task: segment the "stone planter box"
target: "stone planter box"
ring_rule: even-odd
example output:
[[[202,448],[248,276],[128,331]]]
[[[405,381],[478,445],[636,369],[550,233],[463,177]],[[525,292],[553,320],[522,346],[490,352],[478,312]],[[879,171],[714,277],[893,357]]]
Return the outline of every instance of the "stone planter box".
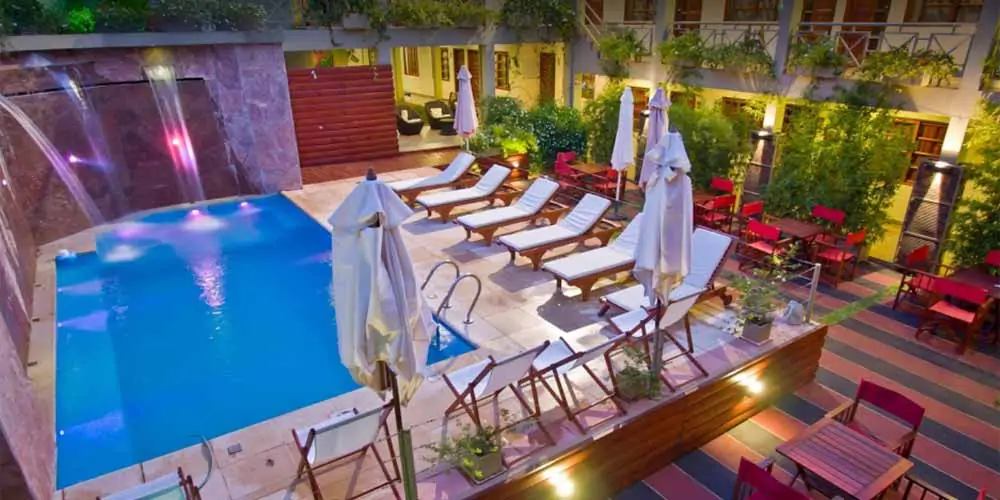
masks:
[[[475,457],[471,460],[474,462],[470,471],[463,467],[460,467],[461,472],[469,481],[475,485],[482,484],[503,473],[505,469],[502,458],[502,451],[498,451],[479,457]],[[482,478],[476,478],[472,471],[474,470],[482,472]]]
[[[745,323],[742,329],[741,336],[744,339],[752,343],[759,345],[769,341],[771,337],[771,331],[773,323],[770,321],[764,324],[758,324],[750,322]]]

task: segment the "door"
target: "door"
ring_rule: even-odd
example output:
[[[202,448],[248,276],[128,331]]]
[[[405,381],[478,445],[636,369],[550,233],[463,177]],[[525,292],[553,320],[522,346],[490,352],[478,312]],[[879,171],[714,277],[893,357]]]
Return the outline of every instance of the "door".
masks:
[[[476,103],[478,103],[480,98],[481,84],[481,62],[479,52],[478,50],[466,50],[466,58],[471,76],[471,83],[473,95]]]
[[[599,25],[603,23],[603,18],[604,4],[603,0],[586,0],[586,9],[585,18],[592,24]]]
[[[676,24],[679,23],[700,23],[702,15],[702,0],[677,0],[674,17],[674,36],[679,36],[688,31],[696,31],[698,26],[690,24]]]
[[[540,54],[540,87],[539,100],[541,103],[548,102],[555,100],[555,84],[556,62],[555,54],[544,52]]]
[[[832,23],[834,19],[837,0],[806,0],[803,6],[801,21],[803,23]],[[831,30],[831,26],[802,26],[800,30],[806,32],[802,34],[803,39],[812,40],[819,38],[819,36],[811,36],[810,33],[829,33]]]
[[[841,50],[848,50],[859,64],[866,53],[879,50],[880,42],[884,32],[884,26],[874,25],[867,26],[862,25],[845,28],[846,33],[841,33],[842,45]],[[891,0],[848,0],[844,19],[844,23],[886,23]]]
[[[462,66],[466,64],[465,50],[456,48],[452,50],[453,73],[454,95],[457,99],[458,85],[458,74]],[[449,102],[454,110],[455,102]]]

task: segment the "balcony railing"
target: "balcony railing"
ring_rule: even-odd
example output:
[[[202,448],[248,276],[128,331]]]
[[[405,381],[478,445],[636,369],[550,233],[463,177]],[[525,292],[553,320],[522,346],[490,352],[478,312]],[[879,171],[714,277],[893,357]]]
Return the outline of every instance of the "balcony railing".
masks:
[[[738,43],[749,38],[756,39],[766,50],[771,57],[775,56],[778,43],[778,32],[779,24],[775,22],[711,22],[707,23],[692,21],[674,22],[672,36],[679,36],[689,32],[697,32],[709,47]]]
[[[860,68],[866,56],[875,52],[886,52],[894,50],[903,50],[911,54],[923,51],[930,51],[950,55],[959,68],[959,75],[964,71],[975,29],[974,25],[955,23],[942,24],[938,23],[801,23],[792,41],[814,42],[824,38],[830,39],[838,52],[845,57],[849,69]]]

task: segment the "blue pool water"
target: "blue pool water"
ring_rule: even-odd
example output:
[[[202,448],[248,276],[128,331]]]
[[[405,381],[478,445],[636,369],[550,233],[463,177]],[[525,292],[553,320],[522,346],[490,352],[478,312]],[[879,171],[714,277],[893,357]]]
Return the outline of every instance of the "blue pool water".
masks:
[[[57,261],[56,429],[57,433],[57,481],[60,488],[197,443],[200,435],[209,439],[358,388],[339,360],[334,312],[329,295],[331,276],[329,232],[281,195],[251,199],[155,213],[120,224],[98,238],[97,252]],[[449,329],[442,327],[428,357],[429,364],[472,350],[472,345]]]

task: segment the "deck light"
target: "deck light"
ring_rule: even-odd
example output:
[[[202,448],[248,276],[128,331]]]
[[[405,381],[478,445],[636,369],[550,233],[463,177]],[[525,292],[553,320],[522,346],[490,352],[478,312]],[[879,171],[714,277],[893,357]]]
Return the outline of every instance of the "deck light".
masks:
[[[761,394],[765,388],[764,384],[755,376],[744,373],[740,373],[733,378],[734,381],[743,386],[752,394]]]
[[[575,488],[574,484],[569,478],[565,471],[551,471],[546,473],[545,477],[548,482],[554,487],[555,493],[558,498],[570,498],[574,495]]]

